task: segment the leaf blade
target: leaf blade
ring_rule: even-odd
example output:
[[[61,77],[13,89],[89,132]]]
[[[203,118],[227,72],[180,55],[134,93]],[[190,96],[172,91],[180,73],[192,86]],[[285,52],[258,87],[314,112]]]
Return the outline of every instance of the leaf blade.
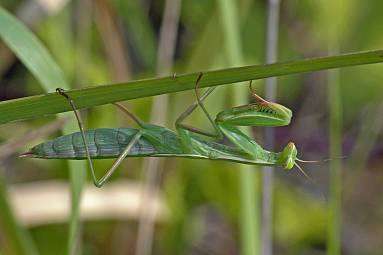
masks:
[[[206,87],[217,86],[237,82],[260,79],[269,77],[308,72],[343,67],[376,63],[383,62],[383,50],[377,50],[334,56],[299,60],[263,65],[256,65],[225,69],[205,72],[199,85],[201,88]],[[195,83],[199,73],[190,73],[181,75],[159,78],[131,81],[132,82],[117,83],[67,91],[67,94],[71,96],[76,102],[77,108],[85,108],[115,102],[157,95],[194,89]],[[34,118],[48,114],[53,114],[72,110],[64,98],[56,93],[22,98],[0,102],[0,124],[18,120]]]
[[[58,87],[66,89],[70,87],[65,78],[60,68],[40,41],[29,29],[10,13],[0,6],[0,36],[8,46],[41,84],[42,88],[46,91],[51,91]],[[67,254],[72,254],[76,248],[77,241],[80,229],[79,227],[80,221],[79,214],[82,190],[86,177],[85,162],[71,162],[68,163],[71,183],[71,214],[69,228],[67,247]],[[73,132],[77,129],[74,115],[71,120],[63,129],[65,133]],[[50,108],[47,105],[45,107]]]

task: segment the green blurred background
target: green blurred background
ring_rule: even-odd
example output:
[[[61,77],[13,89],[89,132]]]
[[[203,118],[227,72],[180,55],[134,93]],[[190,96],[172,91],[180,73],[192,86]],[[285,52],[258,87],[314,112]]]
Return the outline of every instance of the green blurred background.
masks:
[[[219,0],[130,0],[36,1],[0,0],[1,5],[19,18],[38,36],[62,69],[73,88],[189,72],[204,71],[234,66],[225,46],[227,28],[223,25],[233,21],[222,18]],[[130,159],[125,161],[110,183],[100,190],[93,189],[89,181],[84,190],[81,232],[75,254],[243,254],[241,228],[240,184],[238,165],[233,163],[180,159],[167,159],[159,162],[140,159]],[[289,141],[295,142],[301,158],[310,160],[329,158],[330,136],[329,123],[332,99],[340,104],[336,117],[341,124],[341,155],[348,157],[342,161],[342,183],[341,235],[340,246],[343,254],[383,254],[383,169],[383,109],[382,66],[378,64],[339,69],[339,93],[329,101],[328,71],[279,77],[276,101],[293,109],[294,116],[290,126],[275,129],[275,150],[280,150]],[[66,161],[18,159],[17,155],[38,143],[61,134],[58,126],[49,131],[40,128],[53,122],[58,124],[53,115],[0,126],[0,151],[2,187],[2,207],[6,208],[8,202],[27,239],[42,254],[63,254],[67,247],[69,214],[68,170]],[[383,44],[382,23],[383,2],[379,0],[319,1],[282,0],[280,7],[278,60],[282,61],[327,55],[332,52],[348,52],[380,48]],[[329,223],[328,219],[330,174],[328,161],[314,164],[305,164],[304,168],[314,181],[310,182],[295,169],[289,172],[276,168],[273,189],[273,242],[274,254],[326,254]],[[238,13],[239,39],[242,58],[240,65],[265,63],[267,0],[240,0],[231,2]],[[0,42],[0,98],[4,100],[44,93],[37,81],[5,45]],[[159,97],[128,101],[125,105],[144,120],[173,128],[176,117],[196,99],[193,91]],[[132,126],[131,122],[112,106],[103,106],[81,112],[88,128]],[[0,214],[0,254],[19,254],[8,219],[4,208]],[[233,106],[232,90],[227,86],[218,89],[207,101],[207,107],[212,114]],[[198,111],[187,121],[194,126],[209,129],[208,120]],[[255,196],[261,196],[260,170],[254,167]],[[113,161],[103,160],[94,162],[100,176]],[[254,128],[253,137],[262,144],[264,128]],[[260,95],[264,94],[263,81],[256,81],[255,88]],[[41,130],[31,139],[24,138],[31,130]],[[160,208],[160,213],[151,215],[153,203]],[[248,92],[247,85],[237,88]],[[260,240],[253,240],[259,249]],[[257,198],[256,207],[259,211],[260,204]]]

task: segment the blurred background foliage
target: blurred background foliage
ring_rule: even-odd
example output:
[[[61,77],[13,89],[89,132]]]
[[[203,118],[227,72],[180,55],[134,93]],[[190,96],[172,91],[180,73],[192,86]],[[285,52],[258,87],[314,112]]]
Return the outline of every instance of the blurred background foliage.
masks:
[[[0,0],[1,5],[27,24],[44,44],[62,69],[72,88],[179,73],[209,70],[228,67],[230,62],[223,46],[225,29],[222,25],[217,0],[179,0],[180,9],[171,63],[159,61],[159,49],[165,1],[137,0],[30,1]],[[343,183],[341,244],[342,254],[381,254],[383,249],[383,203],[381,195],[383,191],[383,145],[382,121],[383,111],[382,66],[378,64],[339,69],[340,100],[343,111],[341,133],[342,155],[346,155],[342,170]],[[155,219],[152,254],[240,254],[240,210],[238,166],[233,163],[178,159],[166,159],[158,178],[161,202],[168,212],[166,217]],[[383,36],[381,32],[383,2],[378,0],[363,1],[353,0],[341,5],[334,1],[311,1],[283,0],[280,9],[278,57],[279,61],[326,55],[332,44],[336,44],[340,53],[380,48],[383,44]],[[305,169],[316,183],[310,182],[295,170],[288,172],[277,169],[274,190],[274,222],[273,233],[275,254],[326,254],[329,171],[328,163],[306,164]],[[322,159],[329,156],[329,115],[326,71],[278,77],[277,101],[293,109],[294,117],[291,125],[275,129],[277,151],[290,140],[296,143],[301,158],[308,159]],[[85,213],[79,245],[82,254],[141,254],[136,250],[140,212],[130,216],[118,217],[105,213],[93,218]],[[1,157],[2,189],[12,190],[37,181],[68,180],[67,164],[59,160],[27,160],[17,158],[17,154],[46,139],[46,135],[15,149],[8,155]],[[242,53],[245,64],[264,63],[267,4],[265,0],[236,0],[239,17]],[[0,98],[5,100],[43,93],[37,82],[25,67],[12,54],[4,44],[0,44]],[[60,222],[20,222],[39,254],[59,254],[66,249],[68,221],[64,219]],[[88,128],[131,126],[131,122],[110,105],[82,111]],[[176,117],[196,99],[192,91],[169,95],[166,99],[167,107],[159,121],[172,128]],[[0,139],[4,143],[53,121],[53,116],[0,126]],[[140,184],[146,181],[143,159],[128,159],[114,176],[113,180],[128,179]],[[8,231],[6,212],[0,213],[0,254],[21,254]],[[233,106],[229,91],[221,87],[207,102],[207,107],[213,115],[226,108]],[[129,108],[146,121],[153,121],[153,97],[126,102]],[[209,129],[208,121],[197,111],[188,122],[196,126]],[[112,164],[112,160],[95,161],[99,175]],[[254,128],[254,138],[262,143],[263,129]],[[262,82],[256,82],[256,93],[263,94]],[[43,208],[46,202],[42,200],[35,203]],[[342,16],[341,22],[334,24],[337,16]],[[51,137],[62,134],[57,130]],[[22,210],[29,211],[28,204]]]

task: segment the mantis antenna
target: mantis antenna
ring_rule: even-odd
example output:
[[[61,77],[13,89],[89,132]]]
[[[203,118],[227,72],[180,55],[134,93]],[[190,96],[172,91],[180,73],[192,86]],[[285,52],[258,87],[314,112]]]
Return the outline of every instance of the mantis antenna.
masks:
[[[300,166],[295,162],[294,164],[306,178],[312,182],[317,183],[303,170],[304,169]]]
[[[295,162],[294,164],[306,178],[318,188],[319,188],[319,184],[306,173],[300,165]],[[322,198],[322,199],[326,200],[324,193],[319,189],[320,194]]]
[[[343,159],[348,157],[346,156],[339,156],[341,157],[331,158],[324,159],[318,160],[304,160],[297,158],[295,159],[298,161],[304,163],[312,163],[325,162],[330,161],[336,159]]]

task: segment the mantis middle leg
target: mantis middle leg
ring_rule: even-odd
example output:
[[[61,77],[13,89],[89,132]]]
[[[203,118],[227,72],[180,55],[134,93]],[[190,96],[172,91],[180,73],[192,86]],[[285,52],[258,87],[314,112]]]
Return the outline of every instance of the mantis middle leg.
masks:
[[[184,111],[177,119],[175,123],[177,130],[186,130],[191,131],[191,132],[218,139],[222,139],[223,138],[223,134],[203,104],[203,101],[214,91],[216,87],[212,87],[210,88],[200,97],[198,93],[198,89],[199,83],[203,75],[202,71],[198,77],[196,81],[195,90],[195,92],[197,100]],[[207,117],[212,126],[213,126],[215,133],[210,133],[208,132],[182,123],[199,105]]]

